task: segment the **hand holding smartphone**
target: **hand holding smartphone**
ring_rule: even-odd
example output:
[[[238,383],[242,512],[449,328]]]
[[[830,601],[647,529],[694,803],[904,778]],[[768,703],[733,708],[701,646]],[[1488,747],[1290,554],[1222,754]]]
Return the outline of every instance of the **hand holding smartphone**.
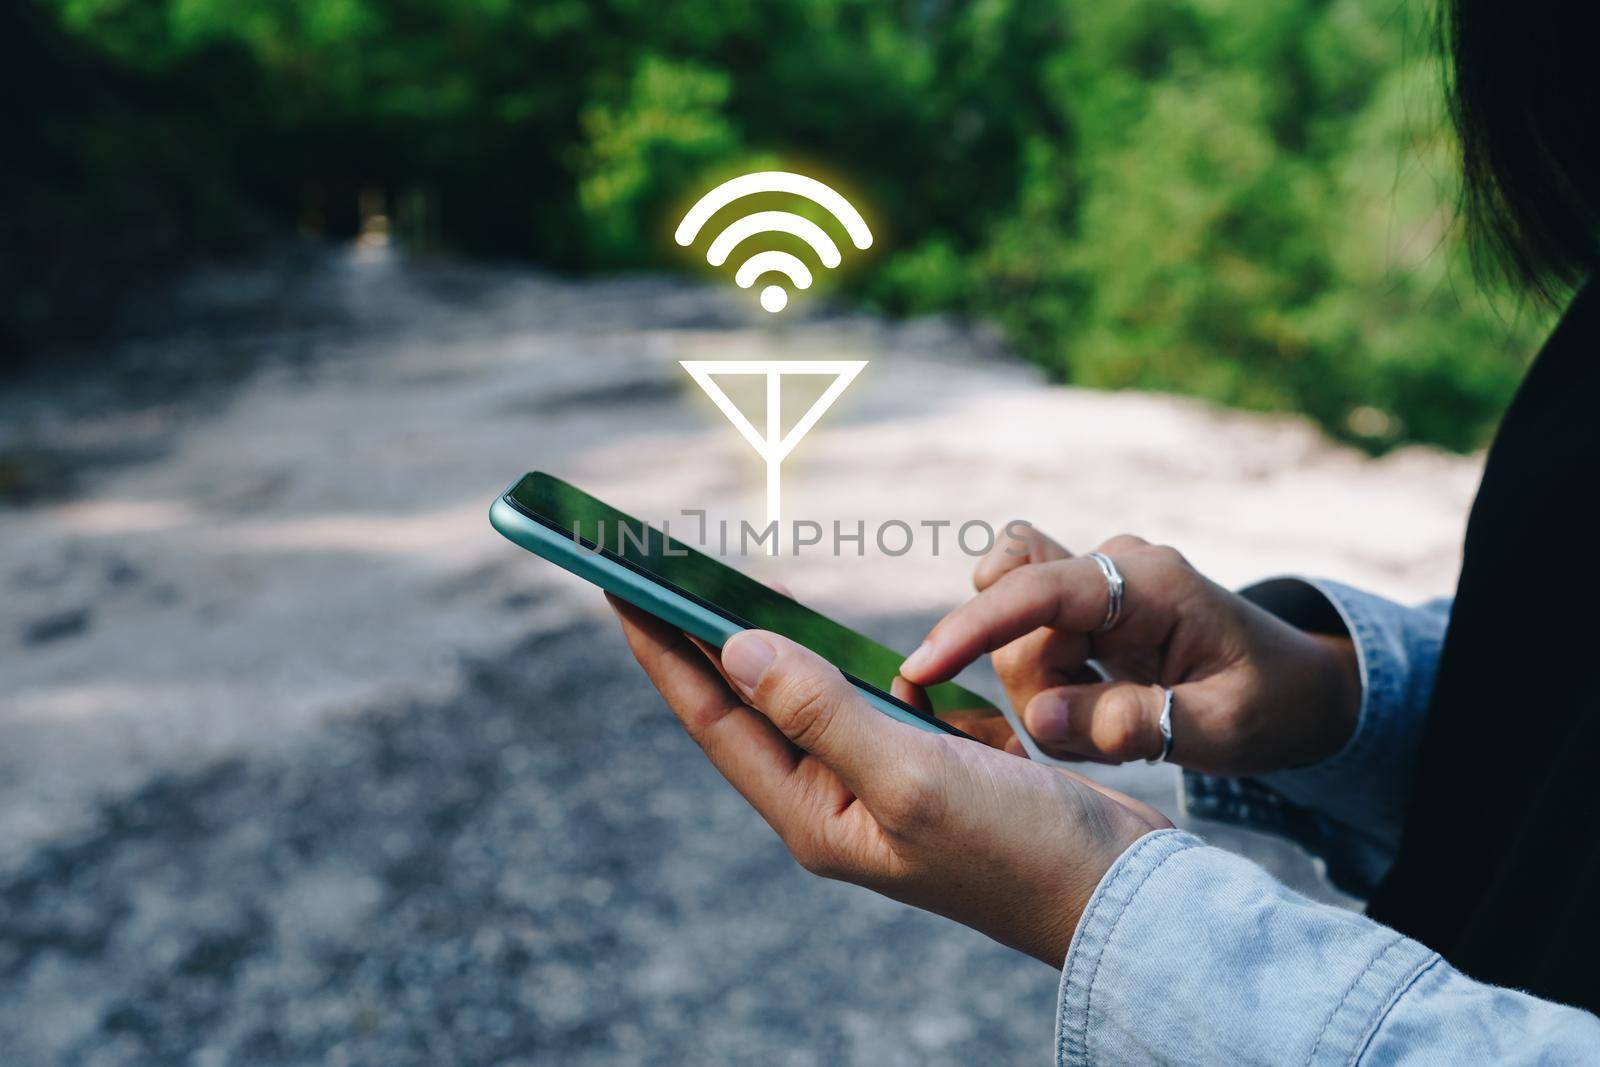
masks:
[[[922,729],[967,737],[1003,749],[1016,737],[1001,710],[980,696],[950,681],[925,688],[926,708],[894,695],[903,655],[843,625],[550,475],[535,472],[524,475],[492,504],[490,523],[508,539],[708,644],[720,649],[733,635],[748,629],[769,630],[807,647],[837,667],[873,707],[887,716]]]

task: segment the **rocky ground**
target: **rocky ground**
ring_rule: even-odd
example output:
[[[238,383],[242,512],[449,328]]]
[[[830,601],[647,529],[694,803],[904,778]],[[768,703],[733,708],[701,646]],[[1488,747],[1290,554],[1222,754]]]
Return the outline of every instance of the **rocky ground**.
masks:
[[[1284,570],[1322,573],[1416,599],[1449,590],[1478,461],[1416,450],[1374,462],[1331,445],[1300,420],[1225,413],[1185,400],[1051,388],[982,330],[794,308],[775,326],[737,290],[646,278],[573,284],[523,270],[405,260],[377,247],[296,250],[256,266],[209,270],[146,304],[116,342],[8,385],[0,393],[0,1039],[6,1064],[1039,1063],[1049,1048],[1056,976],[975,934],[860,891],[808,878],[680,734],[633,666],[592,590],[498,539],[484,521],[489,499],[522,470],[545,468],[645,518],[703,506],[714,519],[761,516],[760,465],[675,364],[678,359],[869,358],[871,365],[785,467],[787,512],[830,522],[1024,517],[1081,547],[1126,529],[1179,545],[1200,568],[1229,583]],[[828,612],[904,648],[964,593],[970,559],[923,545],[905,557],[812,555],[751,563]],[[1306,858],[1266,838],[1196,827],[1327,898]],[[1103,776],[1173,813],[1173,772],[1137,766]]]

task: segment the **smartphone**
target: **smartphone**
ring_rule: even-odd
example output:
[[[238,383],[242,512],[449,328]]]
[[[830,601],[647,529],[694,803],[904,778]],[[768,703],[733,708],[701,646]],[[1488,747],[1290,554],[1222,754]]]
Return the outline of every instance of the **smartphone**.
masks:
[[[511,541],[717,648],[744,629],[761,629],[783,635],[807,647],[835,665],[876,710],[906,724],[1002,747],[1014,734],[1003,713],[989,701],[952,682],[926,688],[926,710],[891,695],[904,656],[602,502],[549,474],[535,472],[524,475],[493,503],[489,514],[492,526]]]

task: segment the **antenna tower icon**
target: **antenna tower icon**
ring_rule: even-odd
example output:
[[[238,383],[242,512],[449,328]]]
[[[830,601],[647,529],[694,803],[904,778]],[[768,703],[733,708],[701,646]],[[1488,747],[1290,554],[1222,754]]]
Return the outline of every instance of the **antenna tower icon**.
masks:
[[[781,464],[867,364],[864,360],[682,361],[682,365],[766,464],[767,525],[781,523]],[[753,194],[778,192],[803,197],[823,207],[843,227],[856,248],[865,250],[872,245],[872,234],[858,211],[840,194],[820,181],[788,171],[753,172],[728,180],[704,194],[686,214],[674,234],[678,245],[690,246],[713,215],[736,200]],[[824,229],[808,218],[786,211],[757,211],[737,218],[714,237],[706,255],[711,266],[722,266],[737,246],[758,235],[782,232],[804,240],[825,268],[835,268],[843,261],[838,247]],[[798,290],[811,287],[813,273],[800,258],[783,250],[769,249],[754,252],[739,265],[734,278],[740,288],[749,289],[764,275],[777,274]],[[786,434],[782,428],[782,383],[786,375],[832,375],[832,381]],[[759,431],[716,379],[720,376],[762,376],[765,388],[765,432]],[[789,293],[782,285],[774,283],[760,289],[760,305],[771,314],[781,312],[789,303]],[[771,552],[776,556],[781,535],[773,537]]]
[[[842,361],[759,361],[682,361],[681,365],[702,388],[766,464],[767,521],[769,525],[781,522],[781,464],[867,364],[864,360]],[[782,430],[781,405],[782,379],[788,375],[831,375],[834,379],[786,435]],[[764,377],[766,404],[766,427],[764,433],[758,430],[714,378],[720,375],[758,375]],[[778,550],[774,540],[773,555]]]

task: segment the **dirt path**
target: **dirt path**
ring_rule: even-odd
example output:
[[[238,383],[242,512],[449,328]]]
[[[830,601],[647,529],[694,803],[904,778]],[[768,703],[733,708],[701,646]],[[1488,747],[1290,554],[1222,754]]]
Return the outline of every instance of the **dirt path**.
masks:
[[[20,1063],[541,1062],[968,1062],[997,1052],[1037,1061],[1048,1044],[1054,979],[975,936],[855,891],[805,879],[678,734],[625,659],[596,596],[491,534],[484,515],[492,495],[525,468],[549,469],[642,516],[759,517],[763,497],[755,458],[675,365],[680,358],[868,358],[868,369],[785,467],[787,510],[825,522],[1025,517],[1080,547],[1126,529],[1176,545],[1224,582],[1289,570],[1318,573],[1416,598],[1449,590],[1477,461],[1415,451],[1374,463],[1328,444],[1302,422],[1222,413],[1178,399],[1049,388],[985,337],[935,320],[892,325],[867,316],[810,317],[775,328],[730,292],[647,278],[573,284],[514,270],[403,262],[376,250],[320,253],[195,279],[133,338],[104,353],[105,379],[23,383],[0,397],[0,456],[33,470],[34,502],[0,511],[0,968],[0,1042]],[[903,646],[965,593],[970,561],[959,554],[884,556],[869,544],[865,557],[762,560],[804,599]],[[1171,810],[1172,777],[1140,766],[1107,777]],[[1302,883],[1306,863],[1259,840],[1224,836]]]

